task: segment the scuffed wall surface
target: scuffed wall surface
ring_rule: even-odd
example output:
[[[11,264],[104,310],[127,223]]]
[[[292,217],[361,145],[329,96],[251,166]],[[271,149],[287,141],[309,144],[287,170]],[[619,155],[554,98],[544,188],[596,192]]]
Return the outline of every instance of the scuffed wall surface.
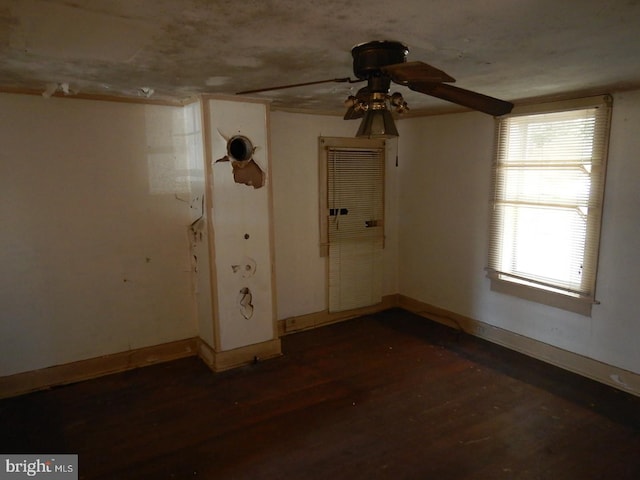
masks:
[[[0,375],[6,375],[195,336],[197,332],[189,250],[188,227],[190,223],[189,173],[185,155],[183,111],[179,108],[122,104],[1,94],[0,99],[0,187],[2,191],[0,247]]]
[[[189,236],[190,240],[190,252],[193,271],[193,285],[196,301],[199,337],[210,345],[214,345],[213,315],[211,294],[210,261],[208,233],[207,225],[208,217],[205,198],[205,172],[201,102],[195,102],[185,106],[183,111],[184,117],[184,137],[186,145],[186,156],[188,164],[190,200],[189,212],[190,216]]]
[[[640,281],[640,257],[637,253],[640,234],[640,196],[637,181],[640,176],[640,164],[637,160],[638,142],[637,132],[640,127],[640,91],[614,95],[614,102],[597,291],[598,305],[594,305],[591,318],[491,291],[484,270],[487,261],[490,176],[493,148],[493,120],[476,112],[408,120],[400,124],[401,145],[400,150],[400,249],[399,272],[401,294],[560,348],[636,373],[640,372],[640,351],[637,340],[640,335],[640,308],[636,298]]]

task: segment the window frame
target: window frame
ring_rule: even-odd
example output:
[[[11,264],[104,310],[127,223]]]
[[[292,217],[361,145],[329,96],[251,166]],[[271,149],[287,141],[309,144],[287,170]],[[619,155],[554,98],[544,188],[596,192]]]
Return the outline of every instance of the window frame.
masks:
[[[490,205],[489,250],[489,262],[486,271],[491,283],[491,290],[570,311],[586,316],[591,316],[592,305],[600,303],[596,298],[597,271],[606,179],[608,148],[613,98],[609,95],[593,97],[517,107],[511,114],[496,118],[496,142],[492,170],[492,181]],[[597,155],[601,158],[599,166],[601,171],[596,187],[598,191],[593,192],[594,180],[590,185],[590,204],[587,218],[585,246],[583,252],[594,263],[586,267],[593,270],[593,278],[587,287],[588,291],[574,292],[562,287],[537,283],[526,278],[520,278],[512,272],[504,272],[496,268],[498,261],[496,257],[502,247],[501,239],[495,237],[500,230],[495,224],[498,218],[498,209],[494,207],[498,201],[499,190],[497,171],[502,155],[501,146],[505,145],[501,138],[501,128],[510,118],[575,110],[589,109],[595,107],[602,108],[601,125],[599,131],[603,137],[597,139],[599,151]]]
[[[342,149],[381,150],[382,159],[383,165],[386,165],[386,148],[387,144],[385,139],[378,139],[320,136],[318,139],[318,145],[319,211],[319,252],[321,257],[329,257],[329,230],[328,223],[329,219],[328,194],[328,155],[329,149]],[[385,205],[385,170],[383,167],[382,176],[382,187],[383,205]],[[382,214],[383,240],[383,249],[384,247],[384,207]]]

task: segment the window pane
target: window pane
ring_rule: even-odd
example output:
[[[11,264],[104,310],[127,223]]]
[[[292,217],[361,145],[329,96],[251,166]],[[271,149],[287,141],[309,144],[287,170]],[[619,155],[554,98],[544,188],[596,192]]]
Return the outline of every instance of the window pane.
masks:
[[[525,277],[575,290],[579,289],[581,284],[583,256],[586,234],[586,218],[576,210],[529,207],[525,208],[504,206],[504,225],[502,242],[503,252],[501,270]]]
[[[574,111],[534,115],[523,117],[517,117],[507,120],[509,125],[509,142],[505,160],[509,162],[527,162],[532,160],[538,162],[574,162],[591,163],[596,109],[586,109],[578,112]]]
[[[549,106],[553,111],[523,115],[514,114],[498,120],[498,147],[494,168],[494,188],[489,261],[489,271],[493,278],[507,279],[547,290],[552,289],[586,298],[594,298],[596,266],[603,193],[603,184],[610,110],[610,97],[601,97],[591,104],[578,101],[584,107],[570,106],[559,112],[554,104]]]
[[[502,200],[508,202],[531,202],[569,206],[588,206],[590,195],[591,176],[586,169],[578,167],[554,168],[502,168],[500,174],[504,185],[503,190]]]

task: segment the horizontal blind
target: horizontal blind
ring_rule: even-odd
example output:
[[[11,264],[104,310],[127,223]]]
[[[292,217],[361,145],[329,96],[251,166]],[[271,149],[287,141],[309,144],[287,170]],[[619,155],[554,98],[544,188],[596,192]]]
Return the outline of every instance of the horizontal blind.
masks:
[[[591,106],[559,111],[505,117],[498,121],[497,154],[493,169],[494,195],[492,202],[491,236],[489,258],[489,272],[499,277],[571,295],[593,299],[595,295],[595,279],[601,220],[609,120],[609,107],[606,101]]]
[[[374,226],[367,227],[367,222],[376,221],[382,222],[384,205],[383,191],[384,158],[382,149],[358,149],[328,148],[328,176],[329,240],[330,244],[343,239],[354,239],[369,238],[381,235],[382,229]]]
[[[334,312],[372,305],[380,302],[382,297],[382,261],[384,210],[383,180],[384,170],[384,149],[328,148],[327,155],[327,171],[328,183],[327,188],[329,259],[329,311]]]

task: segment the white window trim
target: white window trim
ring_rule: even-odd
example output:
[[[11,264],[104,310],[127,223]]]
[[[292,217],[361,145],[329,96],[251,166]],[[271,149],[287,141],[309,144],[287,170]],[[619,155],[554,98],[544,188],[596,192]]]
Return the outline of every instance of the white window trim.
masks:
[[[383,139],[375,139],[342,137],[318,137],[318,156],[319,160],[318,164],[319,168],[318,174],[319,182],[319,226],[320,236],[319,249],[321,257],[328,257],[329,253],[329,236],[328,221],[329,217],[328,198],[328,170],[327,165],[329,148],[348,149],[381,149],[383,156],[383,162],[386,162],[386,141]]]
[[[604,188],[606,180],[606,170],[612,99],[609,95],[565,101],[516,107],[512,113],[496,120],[496,151],[493,162],[497,162],[499,151],[498,136],[501,119],[519,116],[587,108],[595,106],[606,108],[605,123],[605,130],[602,148],[601,179],[602,187],[600,191],[599,208],[593,213],[589,215],[589,221],[597,223],[588,227],[596,229],[595,234],[591,236],[592,240],[591,244],[585,247],[594,250],[591,255],[594,262],[592,267],[594,271],[593,282],[588,295],[556,289],[533,284],[509,274],[492,268],[491,259],[486,272],[491,281],[491,289],[497,292],[515,296],[536,302],[567,310],[586,316],[591,316],[592,304],[597,304],[595,288],[596,287],[599,243],[602,220],[602,214],[604,199]],[[492,203],[496,194],[495,183],[492,189]],[[495,182],[495,170],[493,170],[493,177]],[[490,244],[495,241],[490,237]],[[492,235],[494,230],[490,229]]]

